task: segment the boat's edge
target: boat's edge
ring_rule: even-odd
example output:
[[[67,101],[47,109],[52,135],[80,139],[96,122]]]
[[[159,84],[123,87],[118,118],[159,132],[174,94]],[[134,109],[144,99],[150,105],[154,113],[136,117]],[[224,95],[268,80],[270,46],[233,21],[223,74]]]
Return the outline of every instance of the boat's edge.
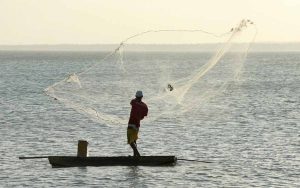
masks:
[[[71,156],[48,156],[49,163],[51,164],[53,168],[70,167],[74,167],[97,166],[173,166],[176,164],[177,158],[174,156],[143,156],[139,157],[125,156],[115,156],[113,157],[103,156],[83,157]]]

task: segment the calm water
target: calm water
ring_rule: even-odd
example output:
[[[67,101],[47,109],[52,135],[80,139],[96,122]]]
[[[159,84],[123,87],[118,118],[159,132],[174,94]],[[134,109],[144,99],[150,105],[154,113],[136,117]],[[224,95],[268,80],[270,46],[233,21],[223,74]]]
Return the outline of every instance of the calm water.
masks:
[[[17,156],[66,155],[76,155],[77,140],[86,138],[90,143],[89,147],[91,156],[104,155],[131,155],[131,149],[126,143],[126,124],[124,128],[116,127],[110,127],[96,123],[44,95],[43,89],[61,79],[67,74],[79,70],[100,59],[105,54],[93,52],[0,52],[0,143],[1,147],[0,186],[7,187],[173,187],[300,187],[300,53],[251,53],[245,63],[242,83],[230,86],[222,95],[217,96],[208,102],[196,112],[188,116],[161,120],[149,125],[142,124],[139,143],[140,152],[145,155],[175,155],[182,158],[212,161],[211,164],[179,161],[175,167],[97,167],[52,169],[47,159],[25,160],[19,160]],[[144,54],[135,54],[140,58]],[[182,58],[188,54],[181,53]]]

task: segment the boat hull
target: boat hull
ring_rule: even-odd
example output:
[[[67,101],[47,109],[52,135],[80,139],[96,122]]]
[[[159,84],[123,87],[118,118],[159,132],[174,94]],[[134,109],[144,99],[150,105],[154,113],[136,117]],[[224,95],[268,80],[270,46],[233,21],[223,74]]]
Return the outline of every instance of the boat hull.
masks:
[[[174,156],[144,156],[138,157],[126,156],[104,157],[88,157],[66,156],[49,156],[48,159],[52,167],[72,167],[93,166],[167,166],[174,165],[178,159]]]

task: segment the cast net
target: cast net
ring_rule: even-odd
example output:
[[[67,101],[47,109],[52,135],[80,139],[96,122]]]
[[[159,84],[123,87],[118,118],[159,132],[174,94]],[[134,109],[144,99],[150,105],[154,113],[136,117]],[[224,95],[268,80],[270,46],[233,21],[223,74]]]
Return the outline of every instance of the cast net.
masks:
[[[210,99],[221,93],[231,84],[239,79],[249,47],[256,35],[256,28],[251,20],[242,20],[237,26],[230,28],[228,32],[217,34],[198,29],[192,30],[151,30],[134,35],[122,41],[116,49],[97,62],[86,69],[69,75],[64,79],[52,85],[45,89],[46,94],[78,112],[86,115],[93,120],[106,125],[123,125],[127,123],[131,107],[129,103],[137,90],[142,90],[144,94],[144,100],[149,108],[149,114],[144,122],[151,122],[161,118],[172,117],[184,114],[188,115],[191,110],[194,112]]]

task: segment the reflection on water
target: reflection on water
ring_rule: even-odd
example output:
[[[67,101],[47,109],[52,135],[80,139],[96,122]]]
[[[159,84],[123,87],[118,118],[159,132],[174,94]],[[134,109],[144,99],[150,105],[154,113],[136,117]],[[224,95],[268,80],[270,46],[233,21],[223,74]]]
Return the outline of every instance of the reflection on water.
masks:
[[[140,179],[141,174],[140,174],[141,172],[139,168],[140,167],[135,166],[131,166],[126,168],[127,169],[127,173],[124,175],[126,176],[129,183],[129,187],[136,187],[137,185],[141,186],[141,182],[142,183]]]

